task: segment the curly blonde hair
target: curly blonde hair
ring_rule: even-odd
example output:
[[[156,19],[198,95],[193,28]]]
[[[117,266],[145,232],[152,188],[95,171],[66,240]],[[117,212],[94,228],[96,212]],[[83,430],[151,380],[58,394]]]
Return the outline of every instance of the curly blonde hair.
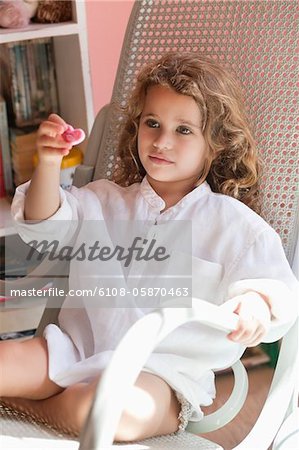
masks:
[[[178,93],[192,97],[196,102],[200,110],[202,119],[202,132],[208,148],[208,154],[203,171],[199,176],[199,184],[206,179],[213,192],[221,193],[231,196],[241,201],[254,210],[259,212],[259,201],[258,182],[260,166],[255,143],[246,115],[240,87],[234,78],[216,62],[204,56],[196,54],[182,54],[173,52],[167,54],[160,59],[144,67],[138,75],[136,86],[124,111],[125,117],[123,129],[120,138],[118,153],[120,163],[114,177],[115,182],[123,186],[127,186],[142,180],[146,173],[140,161],[138,154],[137,141],[139,122],[148,89],[152,86],[159,85],[169,87]]]

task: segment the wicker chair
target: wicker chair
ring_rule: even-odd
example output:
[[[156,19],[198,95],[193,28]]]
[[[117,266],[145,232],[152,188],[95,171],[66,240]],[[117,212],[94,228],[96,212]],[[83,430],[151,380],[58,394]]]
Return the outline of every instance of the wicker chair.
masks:
[[[298,226],[298,205],[296,171],[298,167],[296,156],[295,102],[297,93],[295,83],[296,58],[295,53],[295,22],[298,17],[297,3],[293,1],[238,1],[204,0],[200,1],[178,0],[143,0],[135,2],[126,32],[111,103],[103,108],[97,116],[89,141],[84,163],[76,172],[75,185],[81,186],[94,179],[112,177],[121,119],[115,103],[124,105],[140,68],[143,64],[167,51],[173,50],[201,52],[220,61],[233,70],[245,86],[250,114],[255,125],[256,136],[265,164],[262,182],[263,199],[262,214],[281,236],[290,265],[294,264]],[[201,319],[196,319],[197,308],[190,317],[190,309],[177,315],[175,310],[157,311],[146,316],[131,328],[115,352],[112,362],[104,374],[85,428],[80,439],[80,443],[58,433],[47,424],[40,424],[33,419],[4,407],[0,407],[2,436],[0,442],[6,448],[79,448],[85,450],[110,448],[117,423],[121,413],[124,393],[129,385],[133,383],[152,349],[169,332],[184,321],[204,319],[213,326],[234,329],[234,315],[216,320],[217,314],[205,303],[199,303]],[[264,407],[255,425],[247,437],[234,449],[253,449],[266,450],[274,440],[273,449],[290,448],[298,430],[295,418],[297,407],[296,374],[298,363],[298,335],[297,322],[283,339],[272,385]],[[196,424],[189,424],[187,432],[147,440],[122,447],[133,449],[166,448],[177,449],[221,449],[221,447],[196,435],[222,427],[238,413],[246,397],[247,380],[240,362],[234,366],[236,381],[231,398],[220,410]],[[122,353],[128,350],[136,355],[134,363],[121,378],[117,377]],[[46,323],[55,319],[58,309],[48,308],[37,331],[41,333]],[[147,335],[142,354],[135,344],[141,331],[143,339]]]

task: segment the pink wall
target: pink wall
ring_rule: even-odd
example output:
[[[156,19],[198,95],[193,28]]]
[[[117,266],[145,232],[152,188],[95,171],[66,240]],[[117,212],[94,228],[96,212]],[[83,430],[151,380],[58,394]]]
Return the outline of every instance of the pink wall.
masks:
[[[87,29],[89,45],[89,53],[94,105],[94,110],[95,114],[105,104],[110,101],[114,81],[122,44],[127,23],[134,1],[132,0],[85,0],[86,4],[86,9]]]

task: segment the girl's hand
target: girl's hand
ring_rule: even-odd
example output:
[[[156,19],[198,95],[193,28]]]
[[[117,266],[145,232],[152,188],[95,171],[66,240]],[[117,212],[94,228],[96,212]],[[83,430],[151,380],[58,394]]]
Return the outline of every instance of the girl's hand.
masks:
[[[228,339],[242,344],[248,347],[252,347],[257,345],[260,343],[270,327],[271,319],[271,313],[269,307],[262,297],[256,292],[249,292],[233,298],[229,300],[222,306],[239,315],[240,319],[239,320],[237,329],[228,334]]]
[[[51,114],[46,121],[42,122],[38,130],[37,137],[37,152],[38,150],[39,163],[49,163],[54,164],[60,167],[61,161],[63,157],[68,154],[71,149],[73,144],[65,140],[62,135],[68,129],[68,125],[61,117],[56,114]]]
[[[25,197],[24,216],[26,220],[41,221],[47,219],[53,215],[59,209],[60,203],[60,194],[59,190],[60,178],[60,170],[62,158],[69,153],[73,145],[77,144],[83,140],[85,136],[84,130],[76,129],[69,125],[59,116],[55,114],[51,114],[39,127],[37,135],[37,147],[39,163],[33,175]]]

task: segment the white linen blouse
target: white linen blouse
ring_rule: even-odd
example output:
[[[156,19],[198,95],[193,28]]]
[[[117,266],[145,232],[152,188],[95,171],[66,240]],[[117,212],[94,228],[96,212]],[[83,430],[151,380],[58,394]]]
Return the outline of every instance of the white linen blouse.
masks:
[[[272,305],[273,321],[265,342],[277,340],[287,331],[297,313],[297,282],[286,259],[279,236],[263,219],[239,201],[225,195],[213,193],[206,182],[194,189],[176,204],[164,211],[165,203],[155,192],[145,176],[142,182],[123,188],[110,181],[98,180],[78,189],[74,187],[69,191],[60,190],[61,202],[59,210],[47,221],[31,225],[24,221],[24,200],[29,183],[18,187],[12,205],[12,212],[20,235],[25,242],[44,237],[44,223],[50,224],[60,220],[64,221],[56,237],[61,242],[68,240],[74,223],[90,221],[100,221],[108,227],[119,221],[145,221],[149,226],[149,233],[166,221],[190,221],[192,228],[192,294],[219,305],[223,304],[226,300],[251,290],[257,291],[267,296]],[[53,324],[48,325],[44,331],[49,353],[49,376],[57,384],[64,387],[82,381],[88,381],[103,371],[119,341],[132,324],[150,310],[133,304],[125,305],[115,302],[114,307],[92,307],[84,298],[67,295],[59,316],[59,327]],[[210,405],[215,395],[213,370],[230,366],[243,354],[244,346],[228,340],[224,332],[193,323],[180,327],[160,343],[148,360],[144,369],[161,377],[176,391],[184,396],[194,408],[191,420],[200,420],[203,415],[199,405]],[[98,282],[95,277],[91,280],[85,277],[90,272],[90,265],[72,260],[70,268],[70,289],[90,288]],[[129,364],[134,355],[124,355],[124,365]],[[114,264],[113,269],[122,273],[122,267]],[[128,272],[121,282],[126,283]],[[96,269],[100,274],[103,264]]]

